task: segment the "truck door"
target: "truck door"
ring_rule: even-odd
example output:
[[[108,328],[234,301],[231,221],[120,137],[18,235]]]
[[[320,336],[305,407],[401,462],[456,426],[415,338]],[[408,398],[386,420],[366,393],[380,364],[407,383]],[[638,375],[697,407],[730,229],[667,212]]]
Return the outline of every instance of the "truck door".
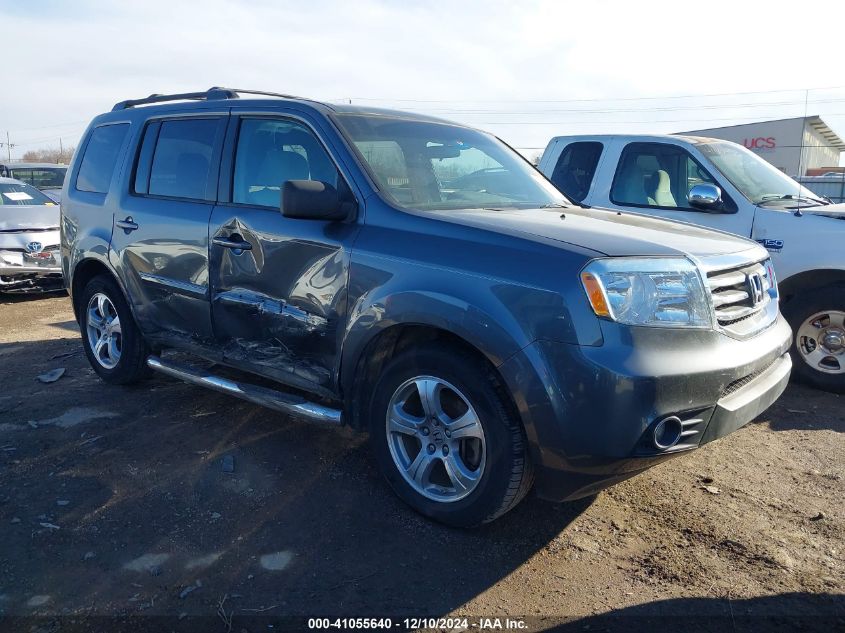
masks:
[[[196,116],[155,119],[147,123],[128,190],[123,193],[119,211],[114,218],[110,255],[134,305],[140,328],[152,336],[174,334],[203,342],[212,336],[208,280],[208,224],[216,195],[220,156],[228,114],[203,114]]]
[[[735,200],[724,183],[720,182],[704,165],[682,146],[668,143],[650,142],[631,142],[622,148],[609,190],[609,207],[623,209],[674,220],[692,223],[744,236],[750,238],[754,216],[754,209],[745,204],[745,199]],[[690,190],[697,184],[713,184],[722,190],[722,206],[719,210],[705,211],[693,207],[688,200]]]
[[[226,201],[221,201],[213,210],[210,226],[210,245],[212,308],[215,335],[228,363],[313,391],[330,390],[346,319],[346,292],[349,273],[350,247],[359,227],[356,223],[285,218],[280,211],[281,187],[286,180],[314,180],[326,182],[344,191],[345,183],[328,151],[315,132],[301,120],[279,116],[244,116],[234,119],[227,140],[222,181],[231,183]]]

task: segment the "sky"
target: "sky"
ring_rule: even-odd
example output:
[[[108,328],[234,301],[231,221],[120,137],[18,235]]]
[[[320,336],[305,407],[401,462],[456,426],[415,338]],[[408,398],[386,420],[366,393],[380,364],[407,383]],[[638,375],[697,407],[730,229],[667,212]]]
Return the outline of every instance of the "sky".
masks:
[[[793,1],[616,1],[432,2],[371,0],[339,1],[235,0],[108,2],[89,0],[0,0],[3,87],[0,91],[0,143],[8,130],[15,158],[32,149],[75,145],[90,119],[121,100],[159,93],[203,90],[214,85],[269,90],[324,100],[384,106],[432,114],[489,130],[528,155],[539,152],[553,135],[578,133],[671,132],[818,113],[845,139],[845,57],[840,36],[845,23],[845,2],[826,2],[807,12],[805,4]]]

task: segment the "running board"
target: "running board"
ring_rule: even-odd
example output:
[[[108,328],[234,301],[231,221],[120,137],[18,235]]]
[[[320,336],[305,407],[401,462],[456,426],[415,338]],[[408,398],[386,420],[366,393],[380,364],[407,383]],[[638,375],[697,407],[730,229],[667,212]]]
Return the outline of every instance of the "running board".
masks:
[[[341,411],[308,401],[298,396],[247,383],[239,383],[210,373],[202,369],[160,358],[156,356],[149,356],[146,363],[151,369],[192,384],[204,387],[267,407],[312,422],[336,425],[342,425]]]

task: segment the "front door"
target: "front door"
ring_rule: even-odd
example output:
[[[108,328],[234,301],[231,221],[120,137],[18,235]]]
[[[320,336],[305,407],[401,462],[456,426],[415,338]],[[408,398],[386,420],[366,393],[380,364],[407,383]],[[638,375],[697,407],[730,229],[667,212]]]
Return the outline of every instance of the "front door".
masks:
[[[111,255],[133,302],[140,327],[150,336],[179,336],[205,343],[212,335],[208,278],[208,224],[216,195],[220,156],[228,115],[204,116],[154,120],[147,124],[133,175],[130,180],[130,191],[124,192],[119,212],[115,217],[111,245]]]
[[[626,145],[622,150],[617,169],[610,191],[611,206],[668,219],[697,224],[747,237],[751,236],[754,214],[741,206],[746,200],[733,200],[719,181],[683,147],[669,143],[647,142],[634,142]],[[716,185],[723,191],[723,212],[709,212],[694,208],[688,203],[688,193],[693,186],[704,183]]]
[[[235,121],[226,144],[235,152],[230,171],[222,176],[231,178],[229,201],[220,203],[213,210],[210,226],[210,248],[212,311],[215,333],[227,363],[314,391],[331,391],[346,317],[346,293],[349,271],[350,247],[359,226],[355,223],[284,218],[280,210],[282,184],[288,180],[319,180],[344,190],[345,184],[326,148],[306,124],[288,118],[245,116]]]

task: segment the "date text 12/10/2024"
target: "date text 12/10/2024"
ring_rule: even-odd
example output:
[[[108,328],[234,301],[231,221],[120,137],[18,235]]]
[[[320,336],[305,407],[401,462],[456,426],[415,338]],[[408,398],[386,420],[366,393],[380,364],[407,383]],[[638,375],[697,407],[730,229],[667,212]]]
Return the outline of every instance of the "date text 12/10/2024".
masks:
[[[392,629],[409,630],[425,630],[429,629],[466,631],[471,629],[478,630],[527,630],[527,623],[520,618],[498,617],[482,617],[478,618],[452,617],[433,618],[429,617],[412,617],[399,620],[394,620],[390,618],[308,618],[308,628],[312,630],[330,629],[347,630],[355,629],[360,630],[375,629],[388,630]]]

